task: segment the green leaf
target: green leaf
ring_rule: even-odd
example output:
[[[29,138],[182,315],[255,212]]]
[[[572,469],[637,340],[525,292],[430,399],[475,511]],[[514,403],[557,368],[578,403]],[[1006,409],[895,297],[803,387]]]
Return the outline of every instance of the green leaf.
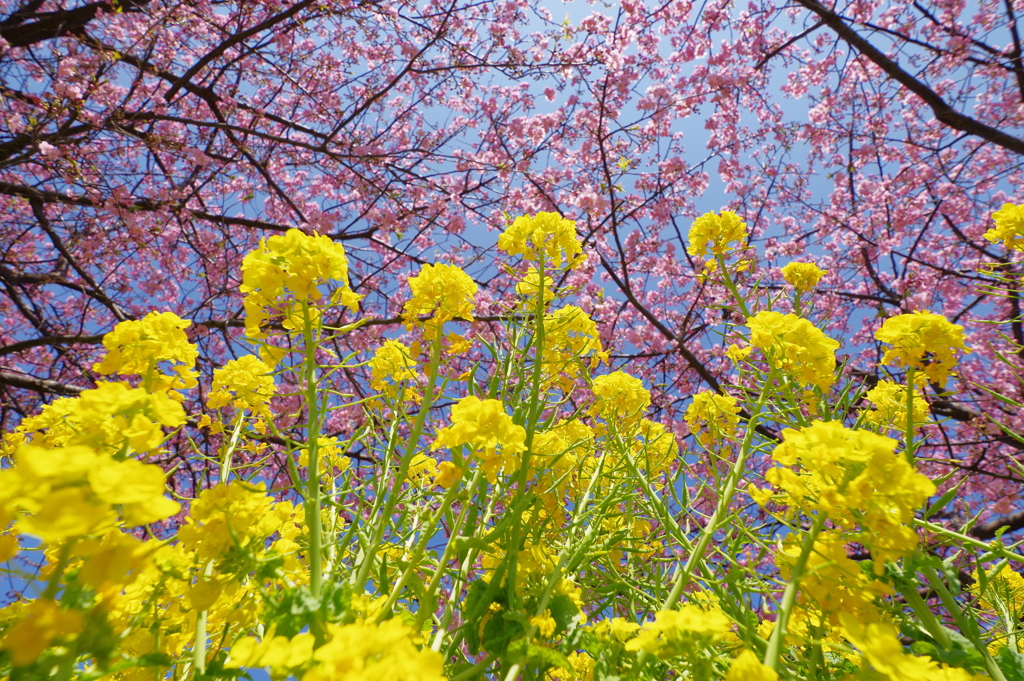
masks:
[[[488,613],[484,615],[482,630],[481,645],[484,651],[496,656],[504,656],[510,643],[514,640],[523,636],[527,630],[515,615],[520,613],[511,613],[502,610],[500,616],[496,613]]]
[[[568,595],[560,594],[551,598],[548,607],[551,617],[556,621],[557,632],[563,632],[568,629],[579,612],[576,605]]]
[[[141,667],[171,667],[174,663],[173,657],[164,653],[149,653],[136,658],[124,659],[104,668],[83,672],[75,677],[78,681],[92,681],[106,677],[114,673]]]
[[[451,678],[460,677],[469,670],[476,666],[476,664],[465,662],[454,666],[449,676]],[[486,678],[483,669],[475,674],[467,677],[461,677],[466,681],[482,681]]]
[[[557,650],[528,643],[526,639],[519,639],[508,645],[508,653],[522,663],[535,665],[545,669],[552,667],[560,667],[567,670],[572,671],[573,669],[567,658]]]
[[[934,514],[949,504],[952,499],[956,496],[963,482],[962,480],[961,482],[951,488],[940,497],[936,502],[929,506],[924,515],[924,519],[928,519]]]
[[[1012,650],[1008,647],[1003,647],[998,652],[994,659],[1008,681],[1024,681],[1024,656],[1019,653]]]
[[[453,540],[453,548],[455,551],[462,552],[468,549],[475,549],[478,551],[487,551],[491,545],[479,538],[475,537],[458,537]]]
[[[904,633],[916,639],[910,647],[915,654],[929,657],[937,662],[943,663],[951,666],[964,668],[976,672],[984,671],[986,666],[983,654],[977,650],[973,643],[959,632],[943,627],[951,642],[951,649],[947,650],[942,648],[928,635],[926,631],[916,625],[910,626],[900,626]]]
[[[488,583],[483,580],[476,580],[469,585],[464,610],[471,619],[486,611],[493,599],[493,595],[488,593]],[[468,626],[464,627],[466,641],[470,653],[474,655],[478,654],[480,650],[480,642],[479,627],[475,622],[471,622]]]

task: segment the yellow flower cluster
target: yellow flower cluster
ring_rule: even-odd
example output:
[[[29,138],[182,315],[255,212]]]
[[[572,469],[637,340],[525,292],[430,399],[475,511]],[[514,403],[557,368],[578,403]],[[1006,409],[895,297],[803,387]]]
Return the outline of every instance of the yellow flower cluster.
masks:
[[[991,216],[996,226],[985,233],[984,237],[990,242],[995,243],[1001,240],[1008,250],[1019,250],[1024,251],[1024,204],[1020,205],[1005,203],[999,211],[994,212]]]
[[[595,634],[602,640],[611,640],[624,643],[635,635],[636,631],[640,629],[641,625],[635,622],[629,621],[620,617],[614,617],[607,619],[603,619],[595,623],[592,628]]]
[[[563,495],[571,491],[580,492],[587,482],[580,477],[593,470],[594,434],[592,429],[577,419],[568,420],[562,419],[547,431],[535,433],[533,444],[533,468],[542,473],[539,488],[543,494]]]
[[[867,392],[866,398],[874,404],[875,408],[866,412],[864,417],[867,421],[880,427],[902,431],[906,428],[907,410],[907,386],[882,379],[876,386]],[[927,423],[930,411],[927,403],[918,390],[913,388],[913,421],[916,427]]]
[[[423,265],[418,276],[412,277],[407,281],[414,296],[405,303],[402,316],[408,330],[421,323],[420,316],[434,313],[432,318],[422,323],[425,329],[439,337],[445,323],[456,318],[472,321],[476,295],[478,288],[476,284],[463,270],[456,266],[444,264],[430,265]]]
[[[661,473],[670,470],[673,463],[677,461],[679,452],[679,447],[674,434],[670,432],[660,423],[642,418],[638,425],[636,435],[632,444],[632,453],[639,469],[645,473],[650,481],[654,482],[656,477]]]
[[[841,616],[843,636],[860,651],[863,662],[875,672],[870,678],[891,681],[979,681],[990,677],[979,675],[973,675],[964,669],[944,666],[927,657],[917,657],[907,653],[899,637],[897,628],[891,624],[875,621],[863,621],[849,614]]]
[[[792,262],[783,267],[782,272],[784,280],[796,289],[797,292],[803,294],[814,290],[817,286],[819,281],[828,272],[821,269],[813,263]]]
[[[683,604],[679,610],[659,611],[655,613],[655,621],[644,625],[636,636],[626,643],[626,650],[631,651],[643,650],[656,655],[661,658],[665,658],[693,651],[723,638],[731,631],[732,621],[716,606],[705,608],[691,604]]]
[[[151,392],[196,387],[198,373],[193,370],[198,354],[197,346],[189,342],[184,330],[192,323],[169,312],[151,312],[141,320],[130,320],[117,324],[113,330],[104,336],[103,344],[107,352],[104,358],[93,366],[94,370],[103,375],[119,374],[123,376],[140,375],[145,386]],[[161,361],[171,363],[175,376],[165,375],[159,371]]]
[[[545,681],[593,681],[596,660],[585,652],[573,651],[566,657],[571,669],[556,666],[546,671]]]
[[[56,447],[46,449],[24,444],[14,454],[15,467],[0,472],[0,519],[5,527],[14,518],[18,519],[16,533],[25,533],[39,537],[45,543],[53,543],[75,537],[104,532],[118,525],[132,527],[157,521],[175,514],[181,509],[178,503],[165,497],[165,473],[160,467],[130,458],[119,460],[85,446]]]
[[[733,211],[723,211],[719,214],[709,212],[697,218],[689,230],[688,239],[690,243],[688,254],[695,256],[705,256],[709,254],[716,256],[723,256],[735,248],[729,245],[734,242],[744,245],[748,235],[746,223]]]
[[[211,409],[219,409],[229,404],[240,410],[248,409],[262,419],[271,420],[273,416],[270,411],[269,404],[276,391],[272,368],[255,355],[245,355],[227,362],[222,368],[215,369],[212,390],[207,399],[207,406]]]
[[[412,350],[401,342],[388,339],[375,352],[369,364],[371,371],[371,378],[370,385],[372,389],[389,396],[395,399],[399,391],[399,386],[395,385],[406,381],[415,381],[419,379],[419,375],[416,370],[418,364],[411,356]],[[414,388],[407,388],[407,393],[410,398],[419,398]]]
[[[850,541],[840,533],[826,530],[816,538],[800,582],[801,612],[805,619],[816,619],[816,624],[838,624],[838,614],[847,613],[866,620],[878,620],[878,612],[875,603],[876,598],[888,595],[890,590],[882,583],[868,578],[857,563],[848,557],[845,545]],[[788,579],[801,551],[801,542],[799,536],[791,536],[782,542],[776,557],[783,578]],[[796,629],[806,629],[805,622],[798,622]],[[789,626],[787,632],[795,629]]]
[[[157,393],[119,383],[100,382],[95,389],[85,390],[77,398],[62,398],[43,408],[39,415],[25,419],[6,440],[13,448],[13,467],[0,471],[0,530],[17,518],[15,532],[35,535],[47,544],[103,532],[117,526],[133,527],[161,520],[177,513],[181,506],[165,497],[165,474],[161,468],[127,456],[133,451],[146,452],[158,448],[165,438],[163,427],[177,428],[187,420],[182,406],[172,398],[167,383]],[[137,352],[126,361],[142,362],[133,366],[148,366]],[[10,540],[4,540],[5,553],[16,549]]]
[[[262,641],[250,636],[239,639],[230,649],[230,656],[226,666],[230,668],[269,668],[274,678],[286,676],[290,673],[308,665],[313,655],[315,638],[312,634],[304,632],[291,637],[267,635]]]
[[[333,471],[343,472],[349,468],[351,462],[348,456],[338,446],[339,442],[337,437],[326,437],[320,436],[317,441],[318,445],[317,449],[319,461],[318,468],[322,475],[333,476]],[[304,447],[299,451],[298,464],[303,467],[309,467],[309,447]]]
[[[155,450],[163,441],[165,436],[162,427],[176,428],[184,424],[187,418],[181,404],[164,392],[151,393],[142,388],[133,388],[123,383],[99,382],[96,388],[84,391],[74,398],[61,398],[42,408],[40,414],[23,420],[8,439],[11,443],[30,440],[37,445],[55,447],[70,445],[86,445],[111,454],[119,454],[127,446],[139,452]]]
[[[884,353],[882,362],[912,368],[923,372],[923,377],[916,377],[915,382],[927,380],[943,387],[958,362],[958,351],[971,352],[964,344],[963,327],[949,322],[944,316],[928,312],[919,311],[909,314],[905,314],[887,319],[875,334],[876,339],[893,346]]]
[[[567,268],[576,267],[582,260],[582,246],[577,236],[575,222],[562,218],[559,214],[551,212],[540,212],[533,216],[520,216],[499,236],[498,247],[510,255],[522,255],[528,260],[540,264],[544,270]]]
[[[545,274],[542,283],[540,273],[538,269],[533,266],[529,267],[525,276],[517,283],[516,288],[517,294],[531,300],[536,298],[539,294],[543,296],[543,301],[545,304],[553,300],[555,294],[553,288],[554,282],[553,278]]]
[[[192,504],[191,513],[180,530],[178,536],[182,548],[195,555],[204,563],[211,560],[223,561],[238,549],[261,555],[267,551],[266,538],[276,534],[279,538],[268,548],[285,558],[286,572],[298,572],[300,567],[297,557],[299,546],[296,539],[303,533],[298,523],[302,515],[301,509],[288,502],[277,503],[263,491],[263,485],[252,486],[236,481],[203,490]]]
[[[744,649],[733,661],[726,676],[724,681],[778,681],[778,672],[763,664],[755,653],[748,649]]]
[[[986,588],[982,592],[980,576],[977,570],[971,573],[975,583],[971,586],[971,592],[978,596],[980,606],[998,613],[1004,610],[1012,621],[1017,621],[1024,613],[1024,577],[1006,564],[997,572],[986,572]]]
[[[299,328],[302,307],[321,302],[323,294],[319,287],[335,282],[340,285],[331,301],[344,305],[355,311],[361,297],[350,290],[348,284],[348,265],[344,247],[326,236],[316,234],[308,235],[297,229],[290,229],[283,235],[275,235],[261,241],[259,247],[244,256],[242,267],[243,279],[240,290],[243,295],[246,314],[246,335],[254,340],[266,337],[261,326],[274,314],[285,314],[285,329]],[[315,317],[315,311],[309,309],[309,314]]]
[[[626,553],[638,555],[641,560],[648,560],[657,552],[663,548],[663,542],[652,538],[652,523],[647,519],[635,516],[629,513],[621,513],[617,515],[605,517],[602,523],[604,534],[609,537],[618,537],[617,541],[607,543],[606,546],[610,548],[609,557],[611,564],[617,568],[621,566],[622,560]]]
[[[764,478],[785,493],[787,504],[808,514],[822,513],[843,529],[856,533],[849,539],[871,547],[877,571],[888,561],[914,552],[919,538],[909,526],[916,510],[935,492],[935,486],[930,479],[914,470],[904,457],[895,452],[896,440],[867,431],[849,429],[839,422],[815,422],[805,428],[783,430],[783,442],[774,449],[772,458],[782,466],[769,469]],[[858,524],[863,531],[855,532]]]
[[[640,379],[621,371],[617,371],[610,374],[600,376],[594,379],[592,388],[595,399],[590,411],[592,415],[597,416],[620,427],[635,424],[641,419],[651,403],[650,392],[644,387]]]
[[[546,610],[540,615],[531,617],[528,622],[537,628],[538,637],[549,639],[553,637],[557,627],[557,623],[551,615],[550,610]]]
[[[596,324],[589,315],[577,306],[567,305],[544,317],[545,331],[543,354],[543,363],[551,365],[546,368],[549,374],[564,373],[570,378],[574,378],[579,374],[576,358],[591,357],[590,367],[594,367],[600,361],[607,361],[608,353],[604,351]]]
[[[23,666],[34,662],[45,649],[53,644],[77,637],[85,628],[85,620],[81,612],[62,608],[56,601],[48,598],[39,598],[28,602],[21,609],[18,620],[9,628],[0,640],[0,650],[9,652],[13,665]]]
[[[474,396],[467,396],[454,405],[451,412],[452,424],[440,430],[431,446],[431,450],[446,448],[450,449],[466,445],[472,454],[479,458],[488,481],[495,483],[498,471],[508,474],[520,468],[520,453],[525,451],[526,432],[523,427],[514,423],[511,417],[506,414],[504,406],[499,400],[490,399],[482,400]]]
[[[751,331],[751,344],[765,351],[774,367],[788,373],[804,385],[813,385],[827,391],[834,381],[835,352],[839,347],[839,343],[828,337],[808,321],[795,315],[768,311],[761,311],[746,321]]]
[[[734,437],[739,418],[740,408],[736,399],[728,395],[723,395],[710,391],[704,391],[693,395],[693,401],[687,409],[684,418],[690,429],[700,443],[707,447]]]
[[[443,673],[444,660],[441,654],[428,648],[421,649],[416,646],[413,629],[398,619],[389,619],[379,624],[362,622],[346,625],[326,625],[331,639],[312,654],[317,665],[302,676],[302,681],[367,681],[374,679],[381,681],[447,681]]]
[[[428,455],[421,453],[415,454],[410,462],[408,470],[408,478],[411,484],[422,488],[429,481],[433,481],[438,477],[439,470],[437,461]]]

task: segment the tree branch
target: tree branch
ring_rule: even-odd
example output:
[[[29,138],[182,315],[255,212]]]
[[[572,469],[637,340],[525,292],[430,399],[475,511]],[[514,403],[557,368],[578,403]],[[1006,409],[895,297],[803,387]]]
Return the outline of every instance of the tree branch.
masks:
[[[938,94],[923,82],[902,69],[899,65],[875,47],[856,31],[841,17],[815,0],[795,0],[801,5],[813,12],[843,40],[876,65],[892,78],[922,99],[932,110],[937,120],[952,128],[980,138],[1002,147],[1017,154],[1024,155],[1024,140],[1010,135],[955,110]]]

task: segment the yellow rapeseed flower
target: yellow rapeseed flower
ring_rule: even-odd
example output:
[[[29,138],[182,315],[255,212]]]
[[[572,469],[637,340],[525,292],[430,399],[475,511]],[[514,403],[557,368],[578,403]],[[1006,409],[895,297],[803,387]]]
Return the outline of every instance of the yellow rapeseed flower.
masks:
[[[552,268],[559,269],[563,267],[572,268],[582,261],[582,246],[576,234],[576,223],[563,218],[558,213],[548,212],[540,212],[533,216],[520,216],[499,236],[498,247],[510,255],[523,255],[527,260],[541,264],[545,271]]]
[[[697,440],[706,447],[733,437],[739,421],[740,407],[735,397],[727,395],[722,395],[709,391],[704,391],[693,396],[693,401],[687,409],[684,418]]]
[[[334,476],[334,469],[343,472],[349,468],[351,462],[348,456],[339,447],[338,437],[328,437],[320,436],[317,441],[317,449],[319,461],[318,470],[324,475]],[[309,466],[309,448],[305,447],[300,450],[298,461],[299,465],[305,467]]]
[[[419,275],[409,278],[408,283],[413,295],[411,299],[405,303],[402,316],[408,330],[421,323],[427,330],[439,335],[445,323],[458,317],[473,322],[473,312],[475,305],[475,298],[478,288],[476,284],[463,270],[456,266],[444,264],[431,265],[427,264],[422,267]],[[433,313],[433,318],[420,322],[420,316]]]
[[[791,262],[782,269],[783,279],[796,289],[798,293],[806,293],[814,290],[817,286],[819,281],[828,272],[821,269],[813,263]]]
[[[746,223],[733,211],[723,211],[717,215],[713,212],[706,213],[695,220],[689,231],[688,239],[690,243],[688,254],[695,256],[717,255],[724,255],[735,248],[729,245],[736,242],[742,245],[746,240],[748,235]]]
[[[655,612],[655,621],[645,624],[636,637],[626,642],[626,650],[631,651],[643,650],[663,658],[670,657],[705,646],[724,637],[731,631],[732,621],[718,607],[704,608],[691,604],[684,604],[677,610],[661,611]]]
[[[320,287],[335,283],[338,287],[332,300],[355,310],[361,297],[349,289],[347,258],[343,246],[326,236],[316,234],[308,235],[297,229],[290,229],[283,235],[275,235],[261,241],[259,246],[244,257],[242,266],[243,280],[239,290],[243,293],[246,316],[246,336],[255,339],[264,338],[263,323],[273,314],[284,314],[286,328],[295,328],[298,315],[297,306],[319,304],[324,298]]]
[[[624,642],[632,638],[637,631],[641,628],[640,624],[630,621],[620,617],[613,617],[615,618],[600,620],[593,625],[593,630],[600,640],[610,640],[620,642]]]
[[[1016,205],[1006,202],[999,211],[994,212],[991,216],[996,226],[985,233],[984,237],[992,243],[1002,240],[1008,250],[1014,249],[1024,251],[1024,204]]]
[[[119,374],[123,376],[138,375],[148,382],[147,387],[150,391],[196,387],[198,373],[193,369],[199,353],[197,347],[189,341],[184,331],[191,323],[170,312],[151,312],[141,320],[129,320],[117,324],[113,330],[104,336],[103,345],[107,352],[102,361],[94,364],[93,369],[103,375]],[[160,362],[171,362],[175,376],[166,376],[158,370]]]
[[[591,357],[591,367],[595,366],[600,361],[607,361],[608,355],[603,349],[598,329],[592,318],[578,306],[567,305],[544,317],[545,330],[543,362],[555,364],[548,370],[563,371],[574,377],[577,373],[575,358]]]
[[[876,678],[887,679],[894,681],[974,681],[989,677],[974,675],[964,669],[942,665],[929,657],[918,657],[908,653],[900,640],[897,628],[891,624],[874,621],[866,621],[845,613],[841,618],[843,636],[860,651],[865,666],[869,665],[876,673]]]
[[[453,406],[451,414],[452,424],[440,430],[431,446],[432,450],[468,446],[470,452],[481,460],[484,472],[490,482],[494,484],[498,472],[510,473],[520,468],[519,454],[525,450],[526,431],[522,426],[516,425],[507,413],[501,401],[492,399],[481,400],[474,396],[466,396]],[[452,474],[448,471],[443,471],[447,476]]]
[[[444,660],[441,654],[428,648],[419,649],[415,643],[416,633],[398,617],[379,624],[363,621],[345,625],[326,624],[330,640],[314,652],[313,657],[317,664],[302,676],[302,681],[365,681],[372,679],[403,681],[446,681],[443,671]]]
[[[463,474],[461,469],[455,463],[448,461],[441,461],[438,465],[438,472],[434,479],[434,483],[444,489],[449,489],[461,479]]]
[[[979,575],[977,571],[972,572],[974,583],[971,587],[971,591],[978,596],[981,607],[998,612],[1004,608],[1010,616],[1010,620],[1017,621],[1024,612],[1024,577],[1009,566],[1004,564],[1000,572],[986,572],[987,584],[985,592],[981,593]]]
[[[269,407],[270,400],[277,393],[272,368],[255,355],[245,355],[239,358],[231,360],[223,367],[215,369],[212,390],[207,399],[207,406],[211,409],[219,409],[229,404],[240,410],[248,409],[254,414],[269,420],[273,417]]]
[[[428,455],[421,453],[417,453],[413,457],[409,465],[408,472],[408,478],[411,483],[419,487],[423,487],[428,481],[433,481],[438,475],[439,471],[437,461]]]
[[[25,666],[32,663],[55,641],[67,642],[74,639],[85,630],[85,621],[81,612],[62,608],[58,602],[48,598],[38,598],[25,603],[17,603],[4,609],[16,608],[20,611],[16,623],[7,630],[0,639],[0,650],[9,651],[11,663],[16,666]]]
[[[529,267],[525,276],[516,284],[516,293],[531,300],[536,298],[540,292],[543,296],[543,301],[545,304],[551,301],[555,295],[553,288],[554,282],[553,278],[545,274],[542,283],[539,270],[533,266]]]
[[[98,382],[96,388],[83,391],[76,398],[61,398],[43,407],[40,414],[23,420],[15,432],[35,444],[53,447],[84,444],[110,454],[120,453],[126,444],[136,451],[151,451],[160,446],[166,436],[161,427],[176,428],[184,424],[187,418],[183,408],[170,391],[150,392],[143,388],[134,388],[122,382]]]
[[[295,539],[301,532],[296,522],[299,509],[289,502],[277,502],[263,491],[263,483],[253,486],[234,481],[203,490],[191,506],[190,515],[179,531],[178,538],[182,547],[203,561],[224,559],[236,546],[257,553],[267,551],[266,539],[276,533],[280,536],[279,542],[290,547],[295,546]]]
[[[821,613],[827,619],[844,612],[865,619],[877,618],[876,599],[889,593],[885,585],[868,577],[857,562],[848,557],[846,549],[849,539],[838,532],[827,530],[820,533],[815,541],[800,582],[801,602],[804,608]],[[776,560],[783,578],[788,580],[802,550],[800,535],[789,535],[780,545],[776,554]],[[793,626],[787,628],[787,634],[796,633]]]
[[[724,681],[777,681],[778,673],[769,667],[765,666],[754,652],[745,648],[733,661],[726,676]]]
[[[921,382],[925,380],[944,386],[958,362],[959,351],[971,352],[964,344],[963,327],[949,322],[944,316],[928,312],[919,311],[909,314],[903,314],[887,319],[875,334],[875,339],[894,346],[884,352],[882,362],[898,366],[911,367],[923,372],[923,376],[916,377],[915,381]]]
[[[867,392],[866,397],[876,408],[865,412],[866,420],[881,427],[902,431],[906,428],[907,409],[907,386],[882,379],[876,386]],[[918,390],[914,387],[913,404],[913,421],[916,428],[928,422],[929,408],[927,403]]]
[[[231,668],[269,668],[274,676],[285,676],[291,670],[302,666],[311,661],[316,637],[309,633],[300,633],[290,639],[284,636],[269,636],[260,641],[250,636],[239,639],[230,649],[230,656],[225,666]]]
[[[538,635],[542,638],[551,638],[554,634],[557,627],[557,623],[551,615],[550,610],[546,610],[541,615],[532,617],[529,620],[530,624],[537,627]]]
[[[786,371],[804,385],[814,385],[826,391],[834,382],[835,353],[840,343],[828,337],[808,321],[795,315],[768,311],[761,311],[746,321],[751,331],[751,345],[766,351],[773,350],[770,360],[776,368]]]
[[[839,422],[814,421],[809,427],[782,430],[783,442],[774,449],[772,458],[783,467],[768,469],[764,479],[787,493],[786,503],[809,514],[824,513],[835,523],[847,531],[855,532],[851,539],[870,547],[878,570],[887,562],[913,552],[918,545],[918,536],[910,527],[915,512],[936,490],[930,479],[914,470],[905,457],[895,452],[897,440],[867,431],[849,429]],[[855,533],[857,524],[862,529]]]
[[[622,371],[617,371],[607,375],[598,376],[593,382],[594,404],[591,408],[591,414],[599,416],[609,423],[615,423],[621,425],[631,425],[640,420],[651,403],[650,392],[644,388],[642,381]]]
[[[416,370],[418,363],[412,357],[412,350],[401,342],[388,339],[378,348],[369,363],[371,370],[371,376],[370,385],[373,390],[395,397],[398,392],[398,386],[394,385],[406,381],[415,381],[420,377]],[[408,394],[413,397],[414,391],[410,389]]]

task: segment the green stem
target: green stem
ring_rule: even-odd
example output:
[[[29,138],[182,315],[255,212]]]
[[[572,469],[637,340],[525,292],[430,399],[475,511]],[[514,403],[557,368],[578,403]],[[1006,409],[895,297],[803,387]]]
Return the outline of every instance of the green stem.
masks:
[[[239,412],[232,434],[223,456],[220,471],[220,476],[219,480],[221,484],[226,484],[230,475],[231,467],[231,460],[233,452],[236,448],[240,437],[240,433],[245,415],[245,410]]]
[[[468,668],[456,675],[451,677],[450,681],[466,681],[470,679],[476,678],[494,661],[494,654],[488,654],[483,660]]]
[[[741,447],[736,460],[726,479],[725,486],[714,511],[682,569],[678,571],[671,591],[660,610],[669,610],[673,608],[690,582],[701,561],[707,548],[724,517],[726,516],[737,486],[745,471],[745,464],[749,456],[756,427],[765,404],[770,394],[770,386],[776,374],[776,369],[771,369],[761,387],[761,392],[749,418]],[[642,649],[638,654],[637,663],[630,674],[630,678],[639,673],[644,666],[649,653]]]
[[[205,675],[206,667],[207,633],[207,610],[198,611],[196,617],[196,625],[195,640],[193,654],[193,676],[196,680]],[[213,564],[212,560],[207,563],[204,569],[202,578],[208,577],[212,574]]]
[[[999,542],[987,543],[964,534],[925,520],[915,519],[914,524],[956,541],[960,547],[972,546],[976,548],[984,549],[993,555],[1024,565],[1024,556],[1010,552],[1013,547],[1003,545]],[[982,562],[989,559],[986,555],[979,558]]]
[[[71,559],[72,550],[78,539],[72,538],[63,544],[61,547],[57,564],[47,582],[47,586],[40,598],[49,600],[55,597],[60,585],[60,580]]]
[[[905,447],[904,452],[909,464],[914,465],[916,445],[914,441],[914,431],[913,408],[915,367],[910,366],[907,376],[907,387],[905,435]]]
[[[960,629],[960,633],[969,639],[984,659],[987,670],[994,681],[1006,681],[1005,677],[993,658],[989,653],[985,644],[980,640],[977,623],[973,619],[969,620],[964,616],[964,612],[955,598],[949,591],[943,581],[936,574],[932,567],[924,567],[922,571],[930,584],[939,596],[947,610],[954,619]]]
[[[196,626],[195,641],[193,653],[193,678],[198,679],[205,675],[206,649],[206,637],[207,611],[203,610],[197,613]]]
[[[317,390],[317,365],[316,358],[317,340],[314,336],[313,322],[311,318],[308,303],[302,303],[304,323],[304,376],[307,408],[309,414],[307,430],[308,473],[305,495],[305,520],[309,531],[310,593],[318,603],[321,596],[323,576],[322,555],[322,528],[320,509],[319,450],[320,420],[320,408]]]
[[[722,274],[723,278],[723,282],[727,288],[732,294],[742,314],[745,319],[751,316],[749,309],[746,304],[746,302],[740,293],[736,285],[733,281],[726,265],[723,256],[717,254],[715,257],[717,261],[719,270]]]
[[[808,560],[813,550],[814,543],[818,535],[823,528],[827,516],[819,512],[812,527],[801,547],[801,552],[793,568],[791,576],[784,592],[775,626],[770,637],[765,657],[763,664],[778,672],[780,653],[789,617],[795,605],[800,581],[803,575]]]
[[[527,493],[527,483],[529,479],[532,444],[535,435],[536,425],[542,411],[540,400],[540,389],[544,359],[545,325],[544,314],[545,306],[542,291],[538,294],[535,312],[535,359],[531,378],[530,401],[527,407],[525,449],[518,473],[516,491],[513,500],[513,508],[521,508],[517,502]],[[514,519],[506,552],[505,560],[509,566],[506,584],[510,606],[517,602],[515,589],[522,514],[520,509]],[[542,256],[539,262],[539,280],[543,284],[545,273],[545,260]]]
[[[390,616],[391,609],[400,597],[402,590],[414,572],[418,570],[428,542],[433,536],[442,516],[450,506],[459,489],[458,485],[453,485],[446,493],[444,498],[424,528],[420,531],[420,537],[409,559],[409,564],[391,590],[388,600],[382,608],[376,620],[378,624]],[[450,547],[453,542],[449,541],[444,554],[447,555]],[[482,471],[478,469],[474,482],[475,483]],[[441,563],[439,563],[435,578],[441,571]],[[430,602],[428,597],[422,602]],[[465,513],[461,513],[460,518],[464,517]]]
[[[418,617],[418,626],[421,627],[435,605],[435,593],[438,588],[450,555],[462,529],[472,504],[471,499],[467,499],[460,510],[459,516],[452,527],[451,534],[442,554],[438,561],[436,570],[427,588],[423,601],[431,607],[421,607],[420,613]],[[484,472],[479,467],[467,489],[471,491],[476,488]],[[448,501],[447,494],[444,501]],[[452,489],[457,489],[454,485]]]
[[[369,548],[363,557],[353,583],[358,589],[363,589],[376,557],[376,550],[389,526],[391,516],[397,503],[401,488],[407,476],[409,466],[414,455],[425,425],[426,418],[432,404],[440,360],[441,344],[439,328],[438,338],[434,339],[431,346],[431,355],[428,371],[428,380],[420,410],[414,422],[407,444],[406,451],[400,462],[390,494],[388,494]]]
[[[901,594],[921,620],[922,624],[935,641],[945,650],[952,650],[952,643],[947,631],[943,627],[912,584],[901,583]]]
[[[766,377],[757,403],[753,406],[739,454],[725,481],[725,486],[714,511],[682,570],[677,573],[675,582],[668,598],[661,609],[665,610],[670,609],[678,602],[684,588],[688,585],[697,566],[717,530],[722,519],[727,513],[737,486],[745,471],[745,464],[749,456],[753,438],[760,415],[770,394],[769,386],[777,373],[773,368]]]

